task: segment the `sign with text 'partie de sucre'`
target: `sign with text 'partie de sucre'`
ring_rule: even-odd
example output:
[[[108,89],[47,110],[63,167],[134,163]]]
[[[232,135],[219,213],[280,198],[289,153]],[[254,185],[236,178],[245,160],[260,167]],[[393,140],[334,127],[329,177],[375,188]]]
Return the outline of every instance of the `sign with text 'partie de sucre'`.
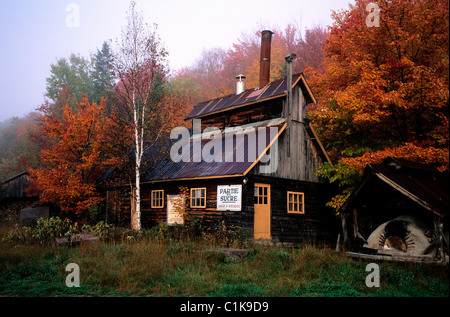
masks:
[[[228,210],[233,211],[241,211],[242,185],[217,185],[217,211],[224,211]]]

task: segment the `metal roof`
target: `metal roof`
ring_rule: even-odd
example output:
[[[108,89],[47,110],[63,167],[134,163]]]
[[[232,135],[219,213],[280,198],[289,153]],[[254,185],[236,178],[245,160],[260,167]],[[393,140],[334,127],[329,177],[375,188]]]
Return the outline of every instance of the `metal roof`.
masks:
[[[232,94],[214,99],[198,103],[194,108],[187,116],[184,120],[196,118],[237,108],[272,99],[286,96],[287,84],[286,77],[269,83],[260,89],[248,89],[239,94]],[[300,83],[305,92],[305,97],[308,102],[316,102],[314,97],[311,92],[302,73],[292,74],[292,82],[294,87],[298,83]]]
[[[168,149],[164,158],[158,161],[154,167],[150,168],[142,173],[141,182],[151,182],[169,180],[221,177],[240,176],[244,176],[259,162],[262,157],[286,127],[285,118],[278,118],[220,130],[220,138],[218,144],[222,149],[221,153],[212,153],[212,159],[208,161],[205,160],[201,153],[211,150],[209,142],[212,142],[210,138],[214,133],[192,135],[188,141],[189,151],[185,151],[185,155],[181,157],[180,162],[175,162],[170,156],[170,149]],[[227,152],[226,141],[233,140],[231,152]],[[195,147],[194,142],[201,143],[200,149]],[[254,138],[249,137],[248,134],[253,131]]]

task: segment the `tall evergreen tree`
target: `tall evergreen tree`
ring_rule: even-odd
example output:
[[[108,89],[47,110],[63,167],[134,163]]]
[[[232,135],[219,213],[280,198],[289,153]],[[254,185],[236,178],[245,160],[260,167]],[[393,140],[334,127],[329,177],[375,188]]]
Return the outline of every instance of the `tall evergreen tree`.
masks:
[[[103,96],[108,99],[112,98],[113,90],[115,83],[115,74],[113,64],[113,55],[110,47],[108,42],[104,41],[101,50],[97,49],[97,53],[93,57],[92,75],[93,87],[94,88],[92,100],[95,102],[99,102]]]

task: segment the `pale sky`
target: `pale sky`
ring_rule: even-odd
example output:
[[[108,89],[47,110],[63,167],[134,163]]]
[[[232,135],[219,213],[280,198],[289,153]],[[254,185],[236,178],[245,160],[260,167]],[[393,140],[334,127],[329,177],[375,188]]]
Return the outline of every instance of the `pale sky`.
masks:
[[[87,58],[99,48],[105,40],[114,40],[120,37],[121,28],[126,24],[126,13],[131,3],[127,0],[1,0],[0,13],[0,121],[15,116],[22,116],[36,109],[44,100],[46,79],[50,74],[50,65],[60,58],[68,58],[72,52]],[[331,10],[348,9],[348,5],[352,0],[219,0],[136,0],[137,10],[143,12],[145,22],[158,24],[158,32],[169,54],[169,65],[172,70],[191,65],[199,57],[202,50],[215,47],[230,48],[243,32],[250,32],[277,27],[283,28],[289,23],[296,23],[303,28],[319,24],[323,26],[332,24]]]

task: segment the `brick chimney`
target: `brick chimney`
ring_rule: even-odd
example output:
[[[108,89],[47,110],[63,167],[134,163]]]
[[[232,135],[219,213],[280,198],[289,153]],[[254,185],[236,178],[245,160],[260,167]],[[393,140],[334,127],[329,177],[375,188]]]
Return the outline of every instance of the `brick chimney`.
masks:
[[[269,30],[263,30],[261,36],[261,41],[260,64],[260,77],[259,88],[263,87],[270,82],[270,67],[271,45],[271,38],[274,33]]]

